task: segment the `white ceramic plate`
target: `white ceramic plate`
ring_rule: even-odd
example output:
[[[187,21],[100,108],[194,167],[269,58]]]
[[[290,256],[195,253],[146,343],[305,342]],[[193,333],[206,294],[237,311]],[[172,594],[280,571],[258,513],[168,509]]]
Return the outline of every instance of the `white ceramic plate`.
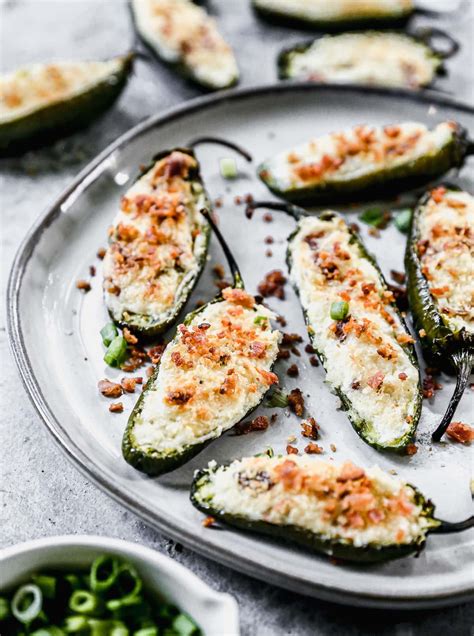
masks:
[[[205,636],[239,636],[239,627],[237,603],[230,595],[216,592],[185,567],[169,558],[151,549],[132,542],[97,536],[55,536],[19,544],[0,551],[0,590],[8,589],[25,581],[30,573],[50,569],[87,568],[95,558],[105,553],[109,553],[123,558],[135,566],[150,592],[157,592],[169,602],[175,604],[183,611],[190,615],[201,628]]]
[[[108,319],[101,295],[101,268],[94,254],[106,241],[106,231],[122,195],[143,163],[159,150],[183,144],[198,136],[211,134],[228,137],[250,149],[257,163],[268,155],[311,136],[359,123],[382,124],[413,119],[432,124],[446,118],[456,119],[474,135],[474,110],[437,96],[387,91],[299,84],[234,91],[196,100],[137,126],[98,157],[39,220],[22,245],[15,262],[9,286],[9,322],[13,349],[25,386],[45,423],[66,452],[99,486],[158,529],[211,558],[264,580],[319,597],[358,605],[397,607],[422,607],[455,603],[467,598],[473,591],[472,562],[472,532],[451,536],[432,536],[422,556],[372,567],[334,566],[329,560],[264,538],[235,531],[203,529],[200,515],[188,502],[189,487],[194,470],[212,459],[223,461],[258,452],[270,445],[278,452],[283,452],[289,435],[300,434],[297,419],[280,411],[278,421],[265,432],[239,437],[228,434],[214,443],[184,467],[158,479],[148,478],[125,464],[120,453],[121,436],[135,396],[125,396],[126,409],[122,415],[108,413],[108,402],[97,394],[97,381],[104,377],[117,378],[121,375],[104,366],[99,330]],[[440,518],[459,520],[471,515],[470,449],[450,443],[432,448],[429,433],[444,410],[453,387],[452,380],[442,377],[443,387],[432,404],[425,402],[418,435],[419,451],[414,457],[395,457],[375,451],[360,440],[324,383],[324,371],[311,367],[304,351],[298,361],[301,376],[294,382],[285,375],[286,362],[280,365],[281,376],[288,387],[299,385],[307,397],[308,411],[321,423],[325,456],[341,462],[349,457],[363,466],[378,464],[401,473],[435,501]],[[234,195],[269,196],[255,177],[255,169],[239,159],[240,179],[227,183],[219,176],[218,157],[231,155],[230,151],[210,146],[199,150],[206,184],[213,198],[224,195],[224,206],[218,210],[221,226],[238,260],[248,289],[253,292],[267,270],[284,267],[285,240],[292,228],[292,221],[275,213],[273,223],[264,223],[260,212],[250,221],[245,218],[243,207],[234,205]],[[377,239],[363,235],[388,277],[390,269],[403,270],[404,237],[392,226]],[[294,293],[289,288],[286,301],[271,300],[270,304],[288,319],[287,331],[306,334],[300,309]],[[193,308],[196,298],[208,299],[215,294],[209,266],[188,306]],[[87,277],[90,263],[98,268],[92,291],[85,296],[74,287],[77,279]],[[473,414],[472,392],[467,392],[456,417],[468,422]],[[450,178],[473,191],[467,168]],[[273,258],[265,257],[264,236],[274,235]],[[211,251],[213,261],[224,261],[214,239]],[[332,442],[338,451],[329,451]]]

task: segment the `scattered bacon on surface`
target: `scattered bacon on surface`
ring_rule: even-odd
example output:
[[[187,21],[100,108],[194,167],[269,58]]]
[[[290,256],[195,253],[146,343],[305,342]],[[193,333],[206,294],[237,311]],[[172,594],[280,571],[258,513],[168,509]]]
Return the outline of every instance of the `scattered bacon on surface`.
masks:
[[[151,378],[153,376],[155,369],[155,367],[153,366],[148,366],[146,370],[146,374],[148,378]]]
[[[272,244],[274,243],[274,239],[273,237],[269,235],[270,236],[266,236],[264,240],[265,244]]]
[[[165,344],[158,344],[148,350],[148,356],[152,363],[157,365],[160,361],[166,346]]]
[[[272,257],[273,255],[273,253],[271,249],[267,249],[265,252],[265,256],[268,257]]]
[[[98,388],[101,394],[105,397],[111,398],[115,398],[119,397],[123,394],[123,390],[121,385],[117,383],[112,382],[106,379],[105,379],[98,382]]]
[[[237,424],[234,429],[236,435],[245,435],[251,432],[256,431],[262,431],[267,429],[270,423],[269,417],[265,416],[258,416],[250,421],[242,422]]]
[[[280,300],[284,300],[285,296],[284,286],[287,281],[281,270],[273,270],[266,274],[264,279],[258,286],[258,292],[265,298],[270,296],[274,296]]]
[[[130,346],[128,353],[128,357],[126,361],[120,365],[121,370],[128,372],[132,372],[139,368],[149,361],[149,357],[147,352],[142,348],[138,346]]]
[[[320,427],[316,421],[313,417],[309,417],[308,419],[301,422],[301,426],[302,430],[301,433],[303,436],[316,441],[319,437],[319,433]]]
[[[124,327],[122,334],[124,338],[128,344],[137,344],[138,342],[138,338],[133,334],[131,332],[127,327]]]
[[[324,452],[322,447],[317,444],[313,442],[311,442],[307,444],[308,445],[304,448],[304,452],[308,454],[321,454]]]
[[[299,417],[303,416],[304,411],[304,400],[303,395],[300,389],[296,388],[289,393],[288,398],[288,404],[291,411],[295,413]]]
[[[337,481],[341,482],[352,481],[360,479],[365,476],[365,471],[361,468],[355,465],[351,461],[346,461],[342,467],[341,472],[337,478]]]
[[[221,264],[216,264],[212,269],[212,270],[215,275],[219,280],[223,280],[225,275],[225,270],[223,265]]]
[[[121,381],[121,385],[125,392],[132,393],[135,391],[136,385],[137,383],[138,385],[138,380],[139,379],[135,378],[124,377]]]
[[[280,344],[279,350],[277,355],[277,359],[289,359],[290,357],[290,351],[287,349],[282,349]]]
[[[304,340],[303,339],[299,334],[295,333],[283,333],[281,344],[282,347],[291,347],[296,343],[300,343]]]
[[[298,377],[299,373],[299,370],[296,364],[292,364],[287,370],[286,372],[289,377]]]
[[[208,516],[203,519],[202,524],[205,528],[210,527],[214,525],[216,520],[215,519],[215,518],[211,516]]]
[[[262,217],[264,222],[268,223],[273,221],[273,216],[270,212],[266,212]]]
[[[406,454],[410,456],[414,455],[418,452],[418,448],[415,443],[410,443],[412,444],[407,445],[406,450]]]
[[[319,361],[316,356],[311,356],[309,359],[311,366],[316,367],[320,366],[319,365]]]
[[[96,270],[95,266],[91,265],[89,267],[89,273],[91,277],[94,277],[96,274]]]
[[[406,279],[406,275],[404,272],[400,272],[395,270],[390,270],[390,273],[391,277],[397,284],[402,285],[404,284]]]
[[[255,304],[255,298],[243,290],[229,287],[222,291],[222,295],[224,299],[235,304],[240,305],[247,308],[253,308]]]
[[[99,248],[97,252],[97,256],[101,261],[105,257],[106,251],[106,249],[104,248]]]
[[[76,282],[76,288],[84,292],[85,293],[89,292],[91,290],[91,286],[89,282],[81,279]]]
[[[398,374],[398,378],[402,381],[406,381],[408,377],[406,373],[402,372]]]
[[[462,422],[458,421],[459,422],[451,422],[446,430],[446,434],[452,439],[457,442],[465,444],[470,443],[474,440],[474,427]]]
[[[114,403],[110,404],[109,409],[110,412],[115,413],[119,413],[123,412],[124,409],[123,404],[122,402],[116,402],[118,403]]]
[[[367,384],[372,388],[377,391],[382,385],[385,377],[383,373],[381,371],[377,371],[376,373],[367,380]]]
[[[405,333],[401,333],[396,336],[397,342],[402,345],[406,344],[410,344],[414,343],[414,339],[408,334]]]
[[[287,323],[286,319],[282,316],[280,315],[278,315],[276,319],[276,322],[282,327],[286,327]]]
[[[426,399],[430,399],[434,397],[435,391],[442,390],[442,385],[435,380],[432,376],[428,375],[423,379],[423,397]]]
[[[286,447],[286,452],[288,455],[295,454],[297,455],[299,452],[297,448],[289,444]]]
[[[313,354],[316,352],[311,344],[306,344],[305,347],[305,352],[309,354]]]

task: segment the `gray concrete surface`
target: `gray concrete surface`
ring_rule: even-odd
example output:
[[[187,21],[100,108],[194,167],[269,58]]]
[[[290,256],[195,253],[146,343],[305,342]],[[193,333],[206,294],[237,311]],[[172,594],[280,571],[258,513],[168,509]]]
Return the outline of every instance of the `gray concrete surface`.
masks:
[[[65,533],[96,533],[142,542],[170,555],[190,568],[215,588],[234,594],[240,605],[242,633],[246,635],[288,634],[305,635],[342,634],[346,635],[377,634],[390,636],[451,634],[467,636],[474,621],[473,606],[466,605],[448,610],[410,613],[356,610],[302,597],[248,578],[205,559],[153,531],[132,514],[124,510],[85,479],[67,460],[53,442],[31,405],[22,387],[8,347],[4,306],[2,300],[0,330],[1,375],[0,380],[0,547],[32,538]],[[135,74],[116,108],[84,133],[58,143],[53,148],[30,154],[20,159],[0,162],[1,258],[3,292],[12,259],[19,243],[32,222],[82,167],[110,142],[146,116],[198,95],[197,91],[160,66],[151,68],[139,61]],[[27,2],[11,0],[0,2],[0,51],[2,71],[25,63],[56,58],[100,58],[124,51],[133,42],[125,3],[121,1],[67,1],[31,0]],[[230,41],[236,48],[242,72],[242,86],[276,80],[274,61],[278,48],[308,36],[292,30],[272,28],[256,21],[252,16],[246,0],[217,0],[210,3]],[[419,20],[420,24],[430,22],[449,30],[461,41],[462,47],[459,55],[449,63],[450,75],[437,86],[460,99],[473,103],[472,52],[474,2],[465,0],[458,13],[441,19]]]

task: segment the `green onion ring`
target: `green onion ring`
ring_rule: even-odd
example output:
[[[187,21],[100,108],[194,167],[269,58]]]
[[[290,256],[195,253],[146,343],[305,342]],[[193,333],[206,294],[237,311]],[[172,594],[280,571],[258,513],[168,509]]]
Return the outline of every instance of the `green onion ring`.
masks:
[[[11,609],[14,616],[17,620],[23,623],[29,623],[35,619],[40,613],[42,609],[43,597],[41,590],[37,585],[27,584],[20,587],[16,592],[11,603]],[[28,596],[32,598],[25,608],[25,603],[28,599]]]

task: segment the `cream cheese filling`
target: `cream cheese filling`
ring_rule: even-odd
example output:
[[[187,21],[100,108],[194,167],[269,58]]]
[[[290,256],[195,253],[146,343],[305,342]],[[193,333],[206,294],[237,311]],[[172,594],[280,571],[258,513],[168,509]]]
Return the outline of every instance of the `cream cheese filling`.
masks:
[[[413,0],[408,0],[254,0],[255,7],[306,20],[323,21],[353,20],[369,18],[397,17],[410,13],[413,9]]]

